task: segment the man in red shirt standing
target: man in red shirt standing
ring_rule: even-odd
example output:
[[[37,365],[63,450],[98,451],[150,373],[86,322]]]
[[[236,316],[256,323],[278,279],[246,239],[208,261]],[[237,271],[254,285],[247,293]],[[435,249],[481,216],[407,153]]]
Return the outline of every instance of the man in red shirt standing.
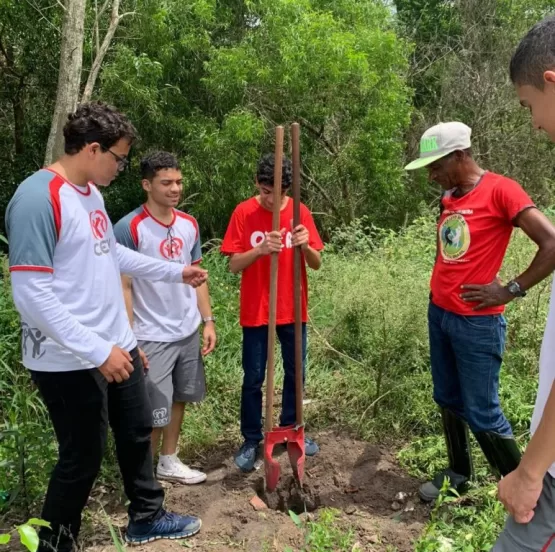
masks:
[[[505,304],[518,297],[524,297],[527,290],[548,276],[555,268],[553,256],[554,230],[549,220],[541,213],[518,183],[506,177],[481,169],[471,155],[471,128],[459,122],[440,123],[425,132],[420,141],[420,158],[408,164],[407,171],[427,166],[430,181],[436,182],[443,190],[437,240],[438,251],[432,277],[428,316],[432,375],[435,401],[440,406],[450,466],[419,488],[419,495],[425,501],[434,501],[438,496],[445,477],[449,477],[451,487],[461,491],[472,475],[472,466],[467,428],[471,429],[494,472],[499,476],[507,475],[517,467],[520,460],[520,452],[499,403],[499,376],[505,344],[506,324],[503,314]],[[497,278],[514,226],[521,228],[538,246],[538,251],[528,269],[505,285]]]
[[[259,444],[262,439],[262,390],[267,360],[270,270],[270,255],[279,252],[277,319],[277,333],[281,346],[285,376],[284,380],[280,426],[294,425],[296,419],[295,390],[293,271],[294,247],[300,246],[305,260],[302,264],[302,312],[303,378],[306,360],[307,282],[306,265],[315,270],[320,269],[323,245],[310,212],[306,206],[301,203],[301,224],[292,229],[293,202],[286,194],[292,183],[291,161],[284,158],[282,169],[282,196],[281,201],[280,232],[272,232],[274,156],[269,154],[260,159],[256,178],[257,196],[241,203],[234,210],[221,247],[221,253],[230,256],[230,270],[234,273],[242,272],[240,298],[240,323],[243,328],[243,364],[244,374],[241,402],[241,431],[245,441],[235,456],[235,464],[245,472],[252,470],[257,459]],[[319,449],[316,443],[305,437],[305,455],[314,456]]]

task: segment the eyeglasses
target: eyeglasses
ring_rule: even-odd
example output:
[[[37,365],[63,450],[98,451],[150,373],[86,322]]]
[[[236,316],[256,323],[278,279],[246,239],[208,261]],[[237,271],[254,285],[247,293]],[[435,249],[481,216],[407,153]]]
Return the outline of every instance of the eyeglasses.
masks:
[[[126,169],[129,165],[130,162],[128,158],[120,156],[114,152],[110,149],[103,146],[101,146],[101,148],[104,152],[108,152],[112,154],[116,160],[118,165],[118,170],[122,171]]]

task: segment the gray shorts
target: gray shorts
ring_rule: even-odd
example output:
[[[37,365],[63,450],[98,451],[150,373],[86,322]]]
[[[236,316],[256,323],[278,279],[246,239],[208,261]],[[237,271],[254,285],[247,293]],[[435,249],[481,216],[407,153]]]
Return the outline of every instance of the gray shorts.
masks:
[[[202,401],[206,393],[205,371],[200,346],[200,337],[198,332],[194,332],[194,334],[179,341],[171,343],[148,341],[139,341],[138,345],[145,353],[149,362],[149,368],[146,379],[152,410],[154,428],[164,427],[170,423],[172,404],[176,402],[182,402],[193,403]]]
[[[527,524],[517,524],[510,515],[507,519],[505,527],[491,552],[555,552],[555,480],[547,473],[543,483],[543,490],[531,521]]]

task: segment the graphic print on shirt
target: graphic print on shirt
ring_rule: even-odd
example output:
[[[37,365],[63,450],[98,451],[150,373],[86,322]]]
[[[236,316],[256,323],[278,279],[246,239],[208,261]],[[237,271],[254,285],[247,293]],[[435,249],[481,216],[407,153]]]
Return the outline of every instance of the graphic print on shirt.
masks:
[[[21,323],[22,330],[22,348],[24,357],[31,355],[33,359],[40,359],[45,355],[46,351],[41,349],[43,342],[47,339],[38,328],[33,328],[24,322]]]
[[[182,253],[184,244],[183,240],[177,237],[170,237],[163,240],[160,244],[159,250],[162,256],[166,259],[170,260],[179,259]]]
[[[168,410],[164,407],[152,411],[154,412],[153,413],[153,425],[156,426],[164,426],[168,424]]]
[[[94,210],[89,213],[89,219],[93,236],[97,241],[94,245],[94,253],[98,256],[104,255],[110,253],[110,239],[104,239],[108,230],[108,219],[105,213],[101,210]]]
[[[253,248],[258,246],[259,244],[263,242],[265,237],[265,233],[261,231],[254,231],[251,235],[250,239],[250,243]],[[290,231],[285,234],[285,245],[286,249],[292,249],[292,234]],[[282,235],[282,244],[284,240]]]
[[[462,259],[469,249],[471,238],[469,228],[465,218],[460,214],[453,214],[446,217],[441,224],[439,229],[440,243],[440,248],[442,256],[446,261],[458,261]]]

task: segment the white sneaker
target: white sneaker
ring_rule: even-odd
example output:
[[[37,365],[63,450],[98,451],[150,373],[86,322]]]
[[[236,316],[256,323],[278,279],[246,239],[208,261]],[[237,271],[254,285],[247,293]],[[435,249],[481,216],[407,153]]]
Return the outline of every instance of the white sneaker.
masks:
[[[188,485],[193,485],[203,482],[207,479],[207,475],[204,473],[190,468],[186,465],[182,463],[175,453],[174,455],[167,456],[160,456],[157,467],[156,474],[158,479],[181,483]]]

